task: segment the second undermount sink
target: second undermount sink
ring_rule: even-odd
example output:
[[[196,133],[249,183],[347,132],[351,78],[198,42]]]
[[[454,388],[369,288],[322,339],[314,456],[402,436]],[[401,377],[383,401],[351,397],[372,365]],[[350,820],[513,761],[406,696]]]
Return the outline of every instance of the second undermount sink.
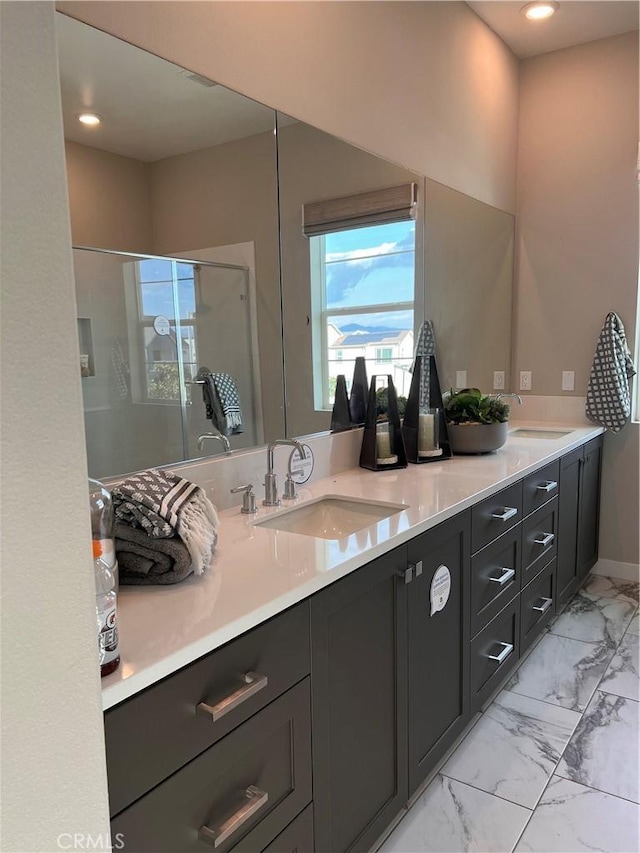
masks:
[[[381,502],[375,502],[354,498],[346,498],[338,496],[326,496],[293,509],[276,514],[262,521],[255,522],[255,526],[268,528],[326,539],[340,539],[402,511],[408,509],[406,505]]]
[[[554,440],[565,436],[569,434],[572,430],[566,430],[550,428],[543,428],[531,427],[529,428],[517,428],[509,432],[509,437],[522,438],[545,439]]]

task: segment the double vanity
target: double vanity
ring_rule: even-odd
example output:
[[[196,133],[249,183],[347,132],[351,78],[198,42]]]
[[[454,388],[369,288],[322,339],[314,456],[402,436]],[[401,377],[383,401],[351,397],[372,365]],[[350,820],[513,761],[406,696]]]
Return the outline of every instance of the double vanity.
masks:
[[[602,443],[601,428],[529,429],[521,426],[498,453],[373,474],[360,469],[347,470],[300,488],[295,509],[262,508],[255,517],[233,509],[222,512],[219,548],[209,573],[171,588],[126,588],[120,596],[122,662],[119,671],[102,681],[113,839],[129,851],[363,851],[371,849],[439,766],[480,709],[493,697],[519,660],[577,588],[597,559],[598,499]]]

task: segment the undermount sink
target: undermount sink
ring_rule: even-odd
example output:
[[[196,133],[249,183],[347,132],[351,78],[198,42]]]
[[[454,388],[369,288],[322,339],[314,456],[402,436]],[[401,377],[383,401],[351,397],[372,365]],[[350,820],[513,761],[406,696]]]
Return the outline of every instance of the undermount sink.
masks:
[[[355,498],[345,498],[337,496],[326,496],[293,509],[279,513],[264,520],[256,522],[255,526],[273,529],[326,539],[341,539],[347,536],[406,509],[407,505],[367,501]]]
[[[529,428],[517,428],[509,432],[509,437],[541,439],[548,439],[553,440],[568,435],[572,430],[567,430],[548,428],[541,428],[531,427]]]

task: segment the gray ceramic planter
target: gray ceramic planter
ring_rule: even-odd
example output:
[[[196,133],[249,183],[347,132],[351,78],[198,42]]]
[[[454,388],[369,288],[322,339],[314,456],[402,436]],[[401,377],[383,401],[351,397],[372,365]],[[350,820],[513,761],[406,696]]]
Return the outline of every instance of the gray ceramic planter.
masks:
[[[493,424],[464,424],[460,425],[448,424],[447,426],[451,447],[454,454],[477,454],[493,452],[499,448],[506,442],[508,429],[508,422]]]

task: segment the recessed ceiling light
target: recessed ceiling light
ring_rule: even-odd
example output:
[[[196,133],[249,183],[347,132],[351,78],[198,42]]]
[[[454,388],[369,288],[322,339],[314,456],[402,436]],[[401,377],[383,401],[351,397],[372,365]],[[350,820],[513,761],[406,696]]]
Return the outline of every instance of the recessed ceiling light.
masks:
[[[89,126],[95,126],[101,123],[101,117],[94,113],[85,112],[77,115],[78,120],[82,123]]]
[[[542,20],[550,17],[558,10],[559,4],[553,0],[540,0],[540,2],[533,2],[526,5],[521,8],[521,11],[528,20]]]

